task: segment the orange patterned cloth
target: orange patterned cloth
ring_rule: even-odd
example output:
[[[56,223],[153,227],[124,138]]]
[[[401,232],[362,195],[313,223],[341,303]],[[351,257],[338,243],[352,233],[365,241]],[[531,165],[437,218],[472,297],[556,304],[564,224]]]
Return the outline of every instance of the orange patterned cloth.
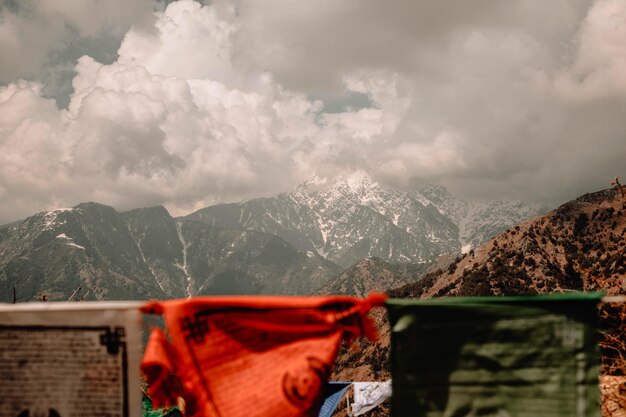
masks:
[[[175,405],[177,398],[182,397],[186,405],[186,415],[194,417],[276,417],[316,416],[322,400],[323,388],[331,372],[341,338],[350,339],[361,336],[376,338],[375,328],[366,313],[374,306],[381,306],[385,300],[385,295],[374,294],[365,299],[342,296],[308,297],[208,297],[150,303],[142,309],[145,313],[163,314],[171,343],[160,329],[153,329],[141,366],[149,386],[148,393],[155,407]]]

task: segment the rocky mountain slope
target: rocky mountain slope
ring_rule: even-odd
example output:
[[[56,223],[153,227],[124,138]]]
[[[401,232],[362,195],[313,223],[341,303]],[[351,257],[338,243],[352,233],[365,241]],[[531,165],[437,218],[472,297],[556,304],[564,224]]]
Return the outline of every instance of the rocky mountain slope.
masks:
[[[0,301],[9,301],[14,286],[19,300],[41,299],[43,292],[50,299],[67,299],[79,286],[90,291],[90,298],[107,299],[135,298],[140,299],[164,296],[145,263],[139,262],[141,254],[129,233],[125,222],[112,208],[95,204],[82,204],[72,208],[55,210],[34,215],[18,225],[3,229],[0,235]]]
[[[435,185],[429,185],[412,194],[421,201],[434,206],[443,214],[450,218],[459,227],[459,234],[458,238],[466,253],[470,248],[475,248],[485,243],[493,237],[503,232],[510,227],[539,215],[546,213],[548,209],[538,204],[512,200],[500,200],[492,201],[459,199],[454,197],[443,187]]]
[[[301,250],[313,251],[345,268],[367,257],[376,257],[388,262],[430,262],[441,254],[460,253],[462,245],[480,244],[498,232],[542,212],[540,207],[519,202],[470,202],[453,198],[443,187],[429,186],[417,192],[403,192],[382,186],[363,173],[358,173],[341,178],[330,185],[316,178],[301,185],[293,192],[269,198],[257,199],[241,203],[225,204],[208,207],[191,214],[185,218],[223,227],[261,231],[277,235]]]
[[[18,224],[14,224],[0,229],[0,301],[12,301],[14,287],[18,301],[41,299],[44,295],[51,300],[65,300],[80,287],[77,296],[89,299],[132,299],[173,298],[207,294],[309,294],[340,272],[340,267],[312,252],[299,251],[278,237],[260,232],[225,229],[174,218],[162,207],[146,208],[119,213],[110,207],[94,203],[87,203],[71,208],[39,213]]]
[[[602,290],[612,294],[620,294],[626,290],[626,201],[615,188],[585,195],[565,204],[543,216],[520,224],[497,236],[479,248],[461,258],[439,274],[433,274],[412,288],[406,287],[406,295],[425,297],[448,295],[499,295],[528,294],[572,290]]]
[[[339,276],[329,281],[313,293],[322,295],[333,294],[352,295],[354,296],[363,297],[372,292],[385,292],[413,282],[421,276],[427,268],[426,264],[403,263],[392,264],[375,257],[368,257],[342,272]]]
[[[565,204],[543,216],[524,222],[507,230],[476,249],[458,257],[446,267],[426,274],[418,280],[389,292],[390,297],[415,297],[428,298],[441,296],[508,295],[531,294],[577,290],[591,291],[602,290],[611,295],[626,295],[626,198],[617,188],[587,194]],[[335,380],[383,380],[388,377],[389,326],[384,319],[384,312],[373,312],[382,337],[375,343],[364,343],[359,354],[349,347],[344,347],[338,358],[334,376]],[[601,315],[604,324],[617,341],[624,339],[623,332],[626,328],[626,312],[605,311]],[[609,355],[607,363],[613,364]],[[625,366],[620,368],[619,372],[626,370]],[[621,347],[626,348],[626,339]]]

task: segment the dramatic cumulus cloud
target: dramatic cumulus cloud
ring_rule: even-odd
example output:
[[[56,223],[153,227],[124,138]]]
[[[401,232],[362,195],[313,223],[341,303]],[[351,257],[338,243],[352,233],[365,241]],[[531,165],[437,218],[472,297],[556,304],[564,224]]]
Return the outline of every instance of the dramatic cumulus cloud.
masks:
[[[315,174],[329,177],[346,171],[364,170],[383,183],[409,188],[436,181],[468,196],[525,198],[553,204],[608,185],[609,180],[623,169],[626,152],[626,10],[623,0],[531,2],[400,1],[392,7],[373,0],[358,0],[305,2],[217,0],[206,6],[187,0],[163,4],[151,1],[109,2],[33,1],[0,6],[0,201],[0,223],[21,218],[35,211],[92,200],[122,209],[163,203],[177,215],[212,203],[256,197],[286,191]]]
[[[116,51],[123,36],[132,25],[147,25],[153,20],[153,10],[164,6],[154,0],[109,0],[105,1],[93,0],[82,0],[78,2],[70,0],[5,0],[0,2],[0,84],[10,83],[21,79],[38,80],[42,83],[44,95],[56,99],[65,104],[70,93],[71,79],[74,75],[73,67],[76,59],[87,52],[100,61],[113,62]]]

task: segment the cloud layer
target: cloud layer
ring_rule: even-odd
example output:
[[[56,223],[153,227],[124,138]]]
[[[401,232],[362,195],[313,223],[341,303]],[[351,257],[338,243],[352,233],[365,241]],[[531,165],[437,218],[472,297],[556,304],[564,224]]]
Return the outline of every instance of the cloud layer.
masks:
[[[0,159],[0,223],[22,218],[36,211],[91,200],[124,209],[163,203],[177,215],[216,202],[245,199],[286,191],[315,174],[330,176],[350,170],[365,170],[381,182],[409,188],[428,182],[441,182],[457,193],[493,198],[524,198],[553,204],[607,186],[612,176],[623,174],[626,149],[626,7],[621,0],[533,2],[518,1],[494,6],[493,2],[403,1],[391,9],[375,1],[319,1],[312,4],[216,0],[209,7],[187,0],[170,3],[166,9],[147,1],[135,1],[129,12],[100,1],[75,7],[72,1],[29,2],[30,12],[4,7],[0,17],[0,51]],[[75,74],[65,100],[47,69],[52,60]],[[114,57],[103,59],[113,40],[123,38]],[[60,53],[59,42],[81,38]],[[74,61],[79,42],[87,54]],[[332,103],[344,103],[343,109],[332,108]]]

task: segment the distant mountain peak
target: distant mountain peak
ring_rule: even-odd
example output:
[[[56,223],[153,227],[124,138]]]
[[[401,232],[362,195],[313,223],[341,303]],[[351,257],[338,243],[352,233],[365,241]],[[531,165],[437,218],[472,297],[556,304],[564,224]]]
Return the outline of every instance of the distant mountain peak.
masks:
[[[452,197],[448,190],[444,186],[436,184],[428,184],[424,186],[418,191],[423,195],[428,196],[435,196],[433,195],[439,196]]]
[[[325,192],[331,192],[347,194],[355,194],[371,188],[379,186],[377,182],[373,180],[369,174],[362,170],[350,171],[352,172],[343,173],[333,178],[319,175],[314,175],[296,187],[295,193],[310,195]]]
[[[295,191],[288,194],[292,200],[298,204],[303,204],[309,206],[317,205],[322,200],[326,201],[328,205],[337,204],[346,204],[363,205],[368,206],[373,202],[385,200],[393,194],[397,199],[402,193],[398,192],[382,186],[371,178],[365,171],[357,170],[337,176],[333,179],[316,175],[296,187]]]
[[[149,215],[161,217],[172,217],[168,211],[165,207],[161,205],[156,205],[158,206],[153,206],[141,208],[134,209],[124,212],[130,215],[134,214]]]
[[[84,202],[74,206],[74,209],[100,209],[111,210],[116,211],[113,207],[103,204],[95,202]]]
[[[335,187],[348,187],[351,191],[356,192],[378,185],[378,183],[372,180],[372,179],[368,173],[362,170],[357,170],[352,172],[340,175],[335,182]]]
[[[63,213],[71,212],[75,210],[80,210],[76,208],[58,208],[52,210],[40,213],[42,215],[44,224],[43,225],[43,230],[50,230],[54,228],[57,223],[59,223],[58,217]]]

